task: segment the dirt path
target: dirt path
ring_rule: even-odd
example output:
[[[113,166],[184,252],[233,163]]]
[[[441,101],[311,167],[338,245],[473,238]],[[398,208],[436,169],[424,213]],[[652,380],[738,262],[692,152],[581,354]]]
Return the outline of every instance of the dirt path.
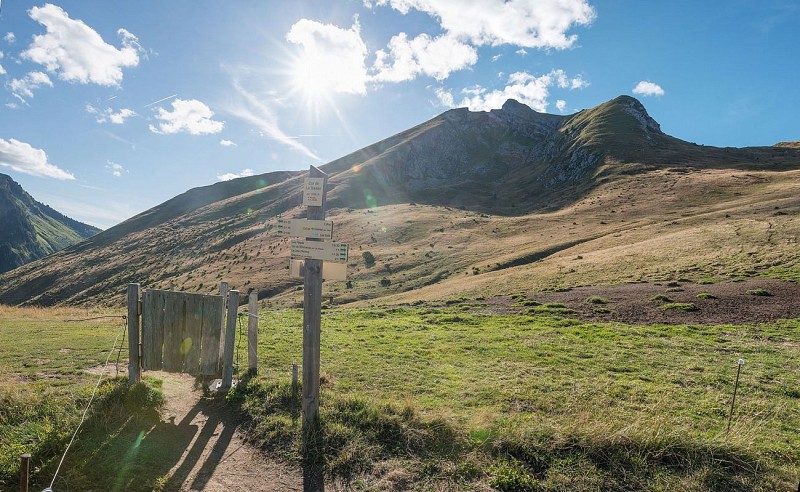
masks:
[[[259,450],[244,442],[238,430],[239,420],[221,398],[203,397],[202,390],[194,387],[194,379],[188,375],[159,372],[147,373],[161,379],[166,403],[161,417],[165,426],[176,426],[163,434],[168,438],[163,441],[164,446],[184,446],[185,449],[167,475],[165,491],[180,491],[199,490],[215,492],[230,491],[287,491],[302,490],[302,472],[299,467],[293,467],[268,459]]]

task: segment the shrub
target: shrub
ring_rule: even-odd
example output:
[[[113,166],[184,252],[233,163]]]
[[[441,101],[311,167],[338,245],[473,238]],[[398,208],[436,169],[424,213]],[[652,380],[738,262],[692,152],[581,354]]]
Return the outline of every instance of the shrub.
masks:
[[[367,267],[371,267],[375,265],[375,259],[374,255],[370,252],[365,250],[362,254],[365,264]]]

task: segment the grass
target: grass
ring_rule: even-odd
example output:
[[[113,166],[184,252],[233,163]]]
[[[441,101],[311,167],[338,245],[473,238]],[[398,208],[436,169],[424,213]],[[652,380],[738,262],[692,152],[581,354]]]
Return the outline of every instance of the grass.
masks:
[[[781,369],[800,354],[796,345],[786,343],[796,339],[797,320],[761,326],[633,326],[605,323],[582,323],[548,311],[523,315],[483,315],[445,308],[422,307],[326,311],[323,321],[322,367],[327,376],[321,395],[325,470],[329,477],[352,481],[355,487],[401,475],[422,489],[448,483],[469,489],[484,481],[502,490],[591,490],[604,483],[603,490],[642,490],[659,486],[674,490],[772,490],[789,484],[798,465],[800,440],[792,430],[800,424],[796,397],[784,390],[800,383],[797,373]],[[291,398],[288,380],[291,361],[299,360],[301,313],[291,310],[268,314],[260,335],[263,370],[242,397],[254,423],[253,439],[291,458],[301,456],[296,400]],[[748,357],[747,396],[738,407],[732,434],[724,433],[736,359]],[[379,476],[370,479],[359,473],[368,469]]]
[[[599,296],[591,296],[585,300],[586,303],[598,305],[608,304],[608,300]]]
[[[708,292],[701,292],[696,295],[696,298],[701,299],[717,299],[717,296],[714,295]]]
[[[686,311],[684,312],[696,311],[698,310],[697,306],[693,303],[668,302],[659,307],[660,309],[670,311]]]
[[[448,306],[422,304],[414,307],[326,310],[323,316],[321,358],[324,375],[320,401],[319,461],[328,477],[357,489],[397,488],[474,490],[491,486],[499,490],[716,490],[771,491],[793,487],[800,459],[800,416],[796,413],[800,374],[784,369],[800,357],[797,341],[798,319],[757,326],[635,326],[613,323],[583,323],[560,314],[558,304],[524,315],[490,315],[464,309],[461,303]],[[79,326],[48,320],[30,343],[24,335],[40,328],[39,322],[5,311],[0,319],[0,369],[17,397],[14,430],[22,420],[62,430],[49,441],[32,432],[20,441],[25,448],[35,442],[36,480],[41,485],[63,445],[63,437],[92,381],[80,369],[96,366],[117,328],[114,322]],[[143,440],[135,460],[127,462],[125,470],[114,470],[141,433],[152,427],[152,409],[159,404],[157,388],[143,391],[145,397],[126,398],[115,380],[104,385],[98,411],[81,434],[64,472],[75,490],[82,490],[90,478],[106,484],[105,490],[124,489],[131,475],[147,478],[148,490],[164,485],[164,463],[171,463],[154,441],[157,431]],[[248,414],[250,439],[268,451],[295,462],[302,458],[298,396],[291,392],[291,363],[302,361],[302,313],[298,310],[262,312],[259,327],[259,376],[241,385],[229,400]],[[11,457],[0,479],[13,484],[20,445],[8,445],[8,420],[0,424],[0,454]],[[731,433],[724,433],[736,364],[738,357],[748,361],[741,375],[737,408]],[[40,398],[75,398],[63,418],[40,412]],[[62,347],[73,348],[61,361],[26,367],[32,347],[39,346],[39,359],[56,359]]]
[[[757,289],[752,289],[747,291],[748,294],[755,296],[773,296],[770,292],[765,289],[761,288],[755,288]]]
[[[663,294],[659,294],[650,298],[650,302],[655,302],[672,303],[675,301],[668,296]]]

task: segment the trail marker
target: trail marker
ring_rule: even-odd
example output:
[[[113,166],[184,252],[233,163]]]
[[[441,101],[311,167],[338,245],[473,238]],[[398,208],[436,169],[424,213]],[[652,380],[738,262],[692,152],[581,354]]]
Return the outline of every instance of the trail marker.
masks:
[[[304,183],[303,202],[303,206],[317,206],[322,207],[324,201],[323,197],[326,178],[310,177],[305,179]]]
[[[345,263],[323,262],[322,271],[322,278],[325,280],[343,281],[347,279],[347,266]],[[290,276],[295,277],[303,277],[304,260],[294,259],[290,261]]]
[[[329,220],[284,219],[280,217],[277,221],[277,234],[281,236],[288,236],[332,240],[333,222]]]
[[[349,248],[347,243],[328,242],[319,242],[307,240],[293,239],[291,242],[291,259],[310,259],[341,263],[346,263],[348,259],[348,250]]]

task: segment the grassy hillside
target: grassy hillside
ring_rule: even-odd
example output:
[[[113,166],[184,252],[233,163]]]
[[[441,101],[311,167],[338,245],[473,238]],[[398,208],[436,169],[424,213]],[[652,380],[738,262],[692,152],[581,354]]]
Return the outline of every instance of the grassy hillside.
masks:
[[[323,465],[329,479],[347,480],[361,489],[466,490],[622,490],[751,491],[793,490],[800,465],[797,404],[798,370],[788,370],[800,356],[796,320],[754,325],[637,325],[579,322],[557,305],[528,306],[530,299],[518,296],[515,313],[496,314],[483,302],[420,303],[410,308],[327,309],[323,315],[321,412],[324,444]],[[101,364],[119,329],[117,322],[63,323],[86,312],[6,309],[0,311],[0,369],[4,377],[0,393],[6,412],[0,412],[0,485],[15,484],[18,455],[26,450],[34,453],[34,485],[47,485],[96,376],[85,372]],[[89,484],[107,491],[126,483],[127,490],[158,490],[173,462],[158,462],[156,444],[175,424],[151,420],[158,398],[149,392],[127,396],[118,381],[105,385],[87,426],[66,461],[59,484]],[[300,456],[298,406],[290,391],[290,364],[301,361],[300,310],[262,311],[259,326],[260,377],[243,384],[228,398],[232,413],[240,404],[251,420],[250,438],[269,452],[296,463]],[[725,432],[737,358],[745,358],[731,432]]]

